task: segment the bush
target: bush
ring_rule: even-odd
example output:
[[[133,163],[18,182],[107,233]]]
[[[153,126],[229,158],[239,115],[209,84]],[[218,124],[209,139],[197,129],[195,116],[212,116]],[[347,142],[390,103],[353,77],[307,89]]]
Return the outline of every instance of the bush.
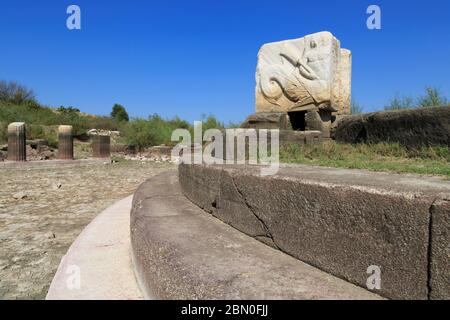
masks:
[[[170,140],[174,129],[188,129],[193,136],[193,127],[186,121],[182,120],[178,117],[171,119],[164,119],[156,113],[147,119],[133,119],[124,127],[123,132],[124,137],[127,144],[137,147],[141,151],[145,148],[151,146],[164,144],[167,145],[173,145],[177,143]],[[203,132],[208,129],[217,128],[224,128],[224,125],[213,116],[211,115],[207,117],[203,117],[203,127],[202,125]]]
[[[202,125],[203,131],[205,131],[209,129],[221,129],[225,128],[225,125],[221,122],[214,116],[212,115],[208,115],[206,118],[205,114],[202,118]]]
[[[444,106],[449,105],[449,100],[445,97],[441,95],[440,91],[436,88],[430,87],[426,87],[426,92],[424,96],[419,97],[415,103],[413,98],[409,96],[404,96],[400,97],[397,95],[392,99],[389,104],[384,107],[385,110],[393,110],[410,109],[420,107],[427,107]]]
[[[28,125],[27,123],[26,127],[27,139],[32,139],[30,140],[39,139],[46,139],[46,135],[45,131],[43,127],[39,125]]]
[[[4,144],[7,143],[8,138],[7,133],[7,125],[9,124],[0,122],[0,144]]]
[[[144,119],[135,119],[128,124],[123,132],[127,145],[135,146],[140,151],[147,147],[158,144],[159,140],[158,134],[152,126],[150,122]]]
[[[63,106],[61,106],[56,110],[60,113],[67,114],[79,113],[81,111],[77,108],[71,107],[67,107],[67,108]]]

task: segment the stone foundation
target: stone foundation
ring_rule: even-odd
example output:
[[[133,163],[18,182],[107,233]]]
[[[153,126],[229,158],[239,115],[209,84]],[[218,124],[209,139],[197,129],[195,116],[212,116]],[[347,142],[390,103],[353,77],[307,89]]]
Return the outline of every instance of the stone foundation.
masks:
[[[320,269],[365,288],[369,276],[368,267],[375,266],[381,269],[381,289],[373,291],[386,297],[396,299],[450,299],[450,285],[448,277],[450,192],[450,183],[440,178],[427,178],[420,176],[370,172],[359,170],[320,168],[296,165],[283,166],[275,176],[261,177],[259,166],[230,166],[179,165],[179,179],[183,193],[193,202],[222,221],[266,244]]]
[[[368,143],[391,142],[397,142],[405,146],[412,147],[428,146],[433,145],[450,146],[450,106],[440,107],[421,108],[406,110],[377,112],[358,115],[348,116],[338,122],[335,132],[334,137],[338,142],[349,143]]]

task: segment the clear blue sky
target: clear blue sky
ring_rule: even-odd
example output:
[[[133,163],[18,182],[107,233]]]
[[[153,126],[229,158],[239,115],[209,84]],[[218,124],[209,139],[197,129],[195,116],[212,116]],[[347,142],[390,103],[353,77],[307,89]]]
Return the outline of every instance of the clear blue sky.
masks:
[[[428,84],[437,87],[450,99],[450,0],[409,1],[321,0],[308,1],[224,0],[145,1],[129,0],[77,0],[33,1],[13,0],[0,3],[0,79],[15,80],[34,89],[40,102],[53,106],[73,106],[90,113],[108,114],[115,102],[123,104],[132,116],[146,116],[155,112],[167,117],[178,115],[191,121],[199,119],[202,113],[211,113],[226,121],[240,121],[254,111],[254,78],[257,51],[263,43],[299,37],[323,30],[331,31],[341,42],[341,46],[353,51],[353,97],[369,111],[379,109],[395,94],[419,95]],[[70,32],[66,27],[66,8],[71,4],[80,5],[82,13],[82,30]],[[366,8],[371,4],[378,4],[382,10],[382,28],[379,32],[366,29]]]

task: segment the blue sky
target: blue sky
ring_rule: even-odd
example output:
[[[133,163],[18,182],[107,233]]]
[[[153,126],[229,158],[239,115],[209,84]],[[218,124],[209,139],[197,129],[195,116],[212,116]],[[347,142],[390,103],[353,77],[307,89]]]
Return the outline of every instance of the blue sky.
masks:
[[[319,31],[330,30],[341,42],[342,47],[350,49],[353,54],[352,96],[369,111],[379,109],[396,94],[420,95],[428,84],[437,87],[450,99],[450,0],[411,1],[319,0],[312,1],[226,0],[154,1],[118,0],[3,1],[0,5],[0,79],[15,80],[34,89],[40,102],[53,106],[73,106],[90,113],[108,114],[115,102],[122,103],[133,117],[158,113],[165,117],[180,116],[191,121],[200,118],[202,114],[214,114],[224,121],[240,121],[254,111],[254,96],[256,57],[259,47],[264,43],[299,37]],[[81,7],[82,30],[70,32],[66,27],[66,9],[71,3]],[[373,31],[366,28],[366,9],[371,4],[380,5],[382,12],[382,29]]]

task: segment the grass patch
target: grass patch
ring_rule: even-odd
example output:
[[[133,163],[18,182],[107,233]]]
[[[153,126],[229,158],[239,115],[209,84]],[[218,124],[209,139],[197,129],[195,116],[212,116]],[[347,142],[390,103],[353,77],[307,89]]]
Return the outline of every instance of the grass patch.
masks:
[[[374,171],[386,171],[400,173],[410,173],[445,176],[450,180],[450,152],[448,147],[423,147],[419,149],[409,149],[396,143],[360,144],[353,145],[349,144],[339,144],[333,141],[328,141],[318,145],[310,145],[300,146],[293,144],[285,145],[280,148],[280,161],[284,163],[295,163],[322,166],[358,169],[366,169]]]

